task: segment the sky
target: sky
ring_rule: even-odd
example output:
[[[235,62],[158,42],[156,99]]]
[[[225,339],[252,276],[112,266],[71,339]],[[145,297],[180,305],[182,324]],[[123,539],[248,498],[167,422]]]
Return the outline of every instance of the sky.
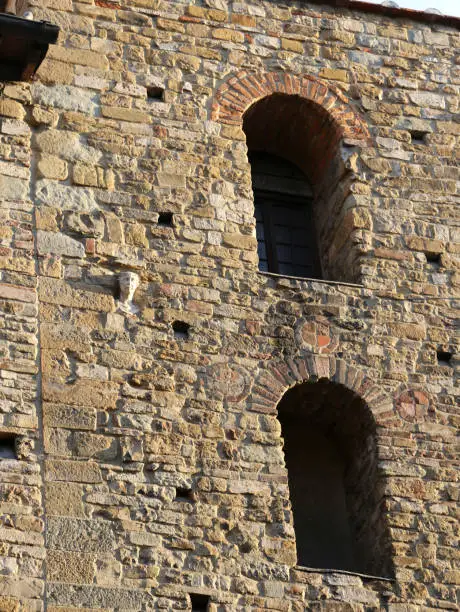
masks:
[[[409,8],[417,10],[424,10],[428,8],[435,8],[445,15],[460,17],[460,0],[395,0],[399,7],[404,8]],[[383,0],[366,0],[377,4],[381,4]]]

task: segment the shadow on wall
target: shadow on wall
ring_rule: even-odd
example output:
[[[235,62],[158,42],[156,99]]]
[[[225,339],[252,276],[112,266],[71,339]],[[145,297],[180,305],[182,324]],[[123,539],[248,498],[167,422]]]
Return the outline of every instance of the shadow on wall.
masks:
[[[383,479],[378,469],[378,454],[375,422],[370,410],[364,401],[344,386],[324,380],[314,383],[305,382],[287,391],[278,405],[278,415],[281,423],[294,524],[299,565],[312,568],[345,570],[383,577],[392,577],[391,542],[384,512]]]

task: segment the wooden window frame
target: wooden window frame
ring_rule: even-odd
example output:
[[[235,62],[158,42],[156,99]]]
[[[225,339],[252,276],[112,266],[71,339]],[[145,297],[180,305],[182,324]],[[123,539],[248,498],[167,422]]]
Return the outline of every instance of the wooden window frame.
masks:
[[[298,276],[294,274],[287,274],[280,271],[280,265],[276,247],[277,247],[276,232],[274,225],[274,216],[272,208],[276,200],[282,205],[283,203],[296,205],[307,214],[307,207],[313,204],[313,200],[302,195],[287,194],[258,188],[253,188],[255,206],[260,212],[264,233],[264,241],[266,253],[268,272],[290,276]],[[311,263],[315,272],[312,278],[322,278],[322,272],[319,257],[317,251],[317,244],[312,245],[312,258]],[[302,262],[290,261],[291,265],[302,264]],[[312,235],[314,232],[314,228],[312,228]],[[256,224],[261,223],[256,220]],[[312,219],[308,221],[313,223]]]

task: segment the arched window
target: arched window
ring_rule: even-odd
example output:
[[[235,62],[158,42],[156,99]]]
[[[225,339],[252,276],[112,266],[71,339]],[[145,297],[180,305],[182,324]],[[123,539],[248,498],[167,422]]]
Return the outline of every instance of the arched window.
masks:
[[[290,162],[274,155],[254,152],[249,155],[251,167],[260,270],[301,277],[320,278],[321,274],[312,210],[313,198],[311,187],[302,172]]]
[[[354,223],[346,199],[352,195],[350,186],[354,176],[345,163],[348,153],[344,150],[342,132],[324,107],[297,95],[274,93],[257,101],[245,111],[243,118],[243,129],[245,133],[251,169],[258,237],[260,270],[301,277],[324,278],[340,281],[357,281],[362,250],[357,247],[359,235],[355,233]]]
[[[384,508],[383,488],[379,479],[375,425],[371,412],[362,400],[343,386],[324,380],[314,383],[305,383],[288,390],[277,407],[284,441],[285,462],[288,472],[289,486],[299,565],[313,568],[345,570],[383,576],[391,575],[390,542],[383,512]]]

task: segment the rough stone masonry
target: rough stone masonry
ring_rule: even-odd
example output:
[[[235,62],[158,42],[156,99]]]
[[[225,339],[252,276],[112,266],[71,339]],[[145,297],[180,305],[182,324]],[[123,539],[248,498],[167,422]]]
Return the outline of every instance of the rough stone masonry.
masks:
[[[35,19],[59,25],[60,35],[32,83],[3,83],[0,104],[0,337],[0,611],[38,612],[188,610],[369,611],[408,612],[458,609],[458,465],[455,450],[458,414],[456,315],[458,311],[459,22],[395,9],[369,10],[293,0],[128,0],[32,0],[27,4]],[[288,390],[298,386],[298,418],[317,409],[337,434],[368,446],[350,477],[351,505],[358,529],[380,535],[370,547],[376,566],[385,557],[388,570],[377,575],[297,565],[296,534],[277,407]],[[314,192],[314,212],[324,279],[306,280],[259,272],[248,146],[290,158],[307,176]],[[370,482],[379,495],[372,512],[360,484]]]

